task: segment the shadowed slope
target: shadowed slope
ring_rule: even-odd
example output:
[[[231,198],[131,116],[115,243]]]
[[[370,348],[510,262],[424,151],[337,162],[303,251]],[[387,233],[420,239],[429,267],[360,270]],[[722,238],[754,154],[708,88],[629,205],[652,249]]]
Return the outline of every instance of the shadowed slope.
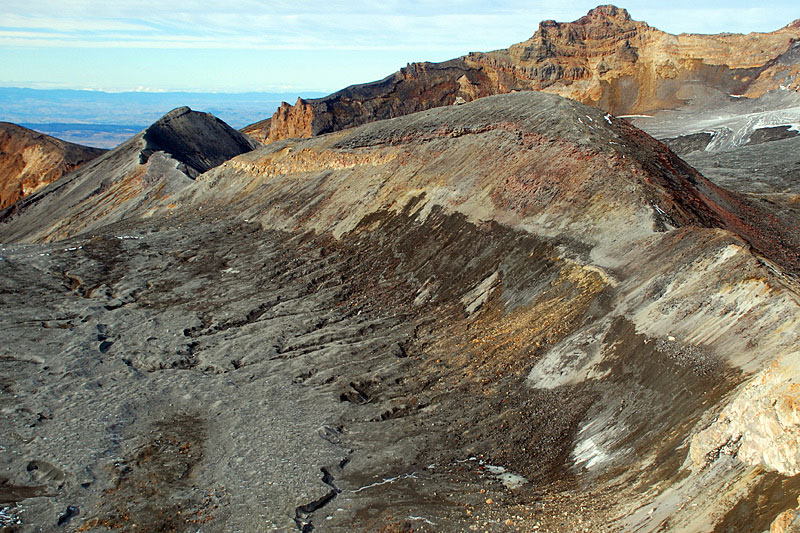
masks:
[[[189,185],[196,176],[235,156],[253,149],[256,143],[211,115],[192,111],[187,106],[171,111],[147,129],[90,164],[64,177],[39,192],[0,212],[0,241],[59,239],[98,225],[123,218],[130,212],[141,212],[149,205],[167,198],[182,187]]]

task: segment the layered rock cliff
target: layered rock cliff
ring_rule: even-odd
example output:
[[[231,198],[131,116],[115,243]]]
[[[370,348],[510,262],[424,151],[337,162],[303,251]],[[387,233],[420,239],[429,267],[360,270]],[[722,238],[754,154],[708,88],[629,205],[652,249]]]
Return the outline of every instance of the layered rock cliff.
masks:
[[[771,33],[700,35],[671,35],[632,19],[626,10],[607,5],[595,8],[585,16],[571,23],[544,21],[531,39],[501,51],[474,53],[442,63],[414,63],[380,81],[352,86],[320,99],[298,100],[295,105],[283,104],[268,123],[255,124],[243,130],[267,142],[293,137],[307,137],[456,102],[459,98],[470,101],[484,96],[522,90],[546,91],[596,106],[614,114],[630,114],[680,106],[694,96],[710,90],[750,98],[778,89],[797,91],[800,87],[800,61],[798,57],[799,21]]]
[[[104,153],[103,149],[88,147],[66,142],[11,123],[0,122],[0,209],[7,207],[24,197]]]

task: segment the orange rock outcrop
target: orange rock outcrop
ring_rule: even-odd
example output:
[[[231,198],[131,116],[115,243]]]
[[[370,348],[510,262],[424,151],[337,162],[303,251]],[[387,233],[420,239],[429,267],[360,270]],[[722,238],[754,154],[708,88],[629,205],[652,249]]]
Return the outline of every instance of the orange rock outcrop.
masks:
[[[504,49],[486,53],[474,53],[442,63],[414,63],[380,81],[349,87],[323,98],[297,101],[294,106],[284,103],[271,119],[244,130],[267,142],[296,137],[303,138],[454,103],[459,99],[471,101],[484,96],[526,90],[550,92],[598,107],[614,114],[630,114],[679,107],[695,96],[714,92],[741,97],[758,97],[771,90],[800,90],[800,20],[772,33],[701,35],[689,34],[671,35],[631,18],[625,9],[604,5],[591,10],[587,15],[573,22],[543,21],[531,39]]]
[[[7,207],[76,168],[104,153],[103,149],[87,147],[70,143],[9,123],[0,123],[0,209]]]

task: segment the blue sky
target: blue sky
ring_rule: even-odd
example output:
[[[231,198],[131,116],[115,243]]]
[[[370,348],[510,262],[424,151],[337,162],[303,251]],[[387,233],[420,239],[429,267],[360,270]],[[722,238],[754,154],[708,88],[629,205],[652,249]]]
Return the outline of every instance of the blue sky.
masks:
[[[0,4],[0,85],[17,87],[163,91],[331,91],[351,84],[379,79],[412,61],[441,61],[473,51],[495,50],[529,38],[543,19],[574,21],[600,2],[596,1],[553,1],[417,0],[370,2],[353,1],[161,0],[4,0]],[[798,0],[753,1],[749,0],[672,0],[664,2],[633,0],[616,4],[627,9],[634,18],[671,33],[689,32],[698,33],[773,31],[800,17]]]

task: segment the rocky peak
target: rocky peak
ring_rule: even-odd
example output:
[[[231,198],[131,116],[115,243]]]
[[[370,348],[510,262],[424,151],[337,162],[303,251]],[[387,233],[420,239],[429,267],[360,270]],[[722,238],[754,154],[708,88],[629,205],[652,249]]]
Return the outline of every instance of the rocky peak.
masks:
[[[647,27],[646,24],[632,20],[627,10],[611,5],[603,5],[593,9],[586,15],[573,22],[561,23],[551,20],[545,21],[540,24],[539,28],[530,41],[557,41],[572,45],[581,44],[587,40],[603,40],[610,39],[615,41],[628,36],[640,27]]]
[[[618,22],[627,22],[632,20],[627,10],[623,8],[619,8],[610,4],[598,6],[590,10],[585,17],[580,18],[577,22],[583,24],[596,21],[599,19]]]
[[[800,20],[777,32],[751,35],[724,34],[713,36],[684,34],[677,36],[668,34],[632,18],[626,10],[612,5],[600,5],[574,22],[544,21],[529,40],[489,53],[477,52],[442,63],[415,63],[379,81],[350,87],[323,98],[298,101],[295,105],[283,104],[269,122],[247,128],[247,132],[270,142],[286,138],[307,137],[453,103],[459,98],[469,101],[485,96],[523,90],[547,91],[598,107],[614,114],[633,114],[683,107],[687,102],[684,94],[694,94],[698,88],[756,98],[783,85],[794,90],[800,82],[800,73],[794,70],[786,75],[785,64],[795,65],[796,49],[787,46],[787,38],[800,39]]]
[[[146,163],[151,155],[158,151],[166,152],[186,166],[187,174],[193,177],[212,168],[237,155],[250,151],[255,148],[256,143],[244,135],[210,114],[192,111],[189,107],[184,106],[172,110],[146,129],[143,136],[145,146],[140,153],[140,163]]]

